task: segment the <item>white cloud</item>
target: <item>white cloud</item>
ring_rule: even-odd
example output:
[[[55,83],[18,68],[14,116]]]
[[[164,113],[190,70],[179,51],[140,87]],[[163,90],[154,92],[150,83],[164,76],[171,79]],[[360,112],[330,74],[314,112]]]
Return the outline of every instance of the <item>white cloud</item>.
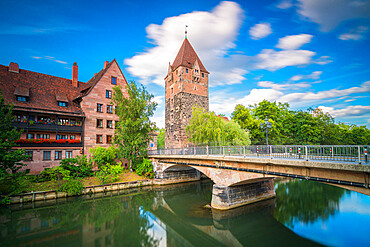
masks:
[[[309,79],[315,80],[319,79],[321,74],[322,74],[322,71],[315,71],[310,74],[308,75],[296,75],[290,78],[289,80],[292,81],[306,80]]]
[[[277,90],[281,91],[282,90],[294,90],[311,87],[311,85],[310,84],[306,82],[296,83],[289,83],[279,84],[269,81],[259,81],[258,84],[259,87],[271,88]]]
[[[272,31],[270,23],[259,23],[250,28],[249,33],[252,39],[256,40],[264,38],[272,33]]]
[[[293,93],[285,95],[279,99],[279,101],[284,102],[305,101],[310,101],[326,99],[335,98],[348,95],[360,93],[366,93],[370,92],[370,81],[367,81],[363,83],[358,87],[353,87],[346,89],[341,90],[335,89],[325,91],[321,91],[317,93],[310,92],[300,93]]]
[[[333,62],[333,61],[329,59],[331,57],[327,56],[321,56],[321,57],[315,60],[314,63],[321,65],[323,65]]]
[[[337,27],[341,22],[352,19],[357,18],[370,18],[370,1],[336,0],[337,1],[317,0],[298,0],[297,8],[297,12],[301,15],[303,19],[316,23],[320,25],[320,31],[326,32],[330,31]]]
[[[310,42],[313,36],[308,34],[300,34],[298,35],[293,35],[280,38],[278,44],[275,46],[278,48],[286,50],[294,50],[299,48],[303,45]]]
[[[256,68],[261,69],[266,69],[270,71],[275,71],[282,68],[289,66],[293,66],[306,65],[313,63],[312,57],[317,53],[311,51],[305,50],[289,50],[277,51],[270,49],[265,49],[260,52],[256,57],[257,61]]]
[[[164,96],[155,96],[153,99],[153,101],[157,103],[158,105],[162,105],[164,102]]]
[[[197,11],[172,17],[166,18],[161,25],[151,24],[146,28],[147,36],[155,46],[124,61],[128,68],[129,73],[136,77],[140,78],[140,82],[144,84],[153,83],[164,86],[164,78],[167,72],[169,59],[173,62],[182,42],[184,38],[184,33],[180,30],[184,30],[185,25],[188,25],[188,33],[189,39],[207,69],[212,72],[217,71],[210,81],[210,85],[239,83],[244,79],[243,74],[247,72],[242,66],[246,63],[240,63],[240,60],[245,58],[236,55],[226,56],[229,49],[235,47],[235,41],[244,16],[243,11],[237,3],[231,2],[222,2],[209,12],[203,11]],[[219,78],[218,75],[223,75],[223,78]]]
[[[339,37],[339,39],[344,40],[360,40],[365,37],[364,36],[368,30],[368,27],[364,26],[359,26],[356,28],[351,30],[347,33],[341,34]]]
[[[362,115],[370,113],[370,106],[354,105],[344,108],[340,109],[336,109],[333,107],[319,106],[318,108],[322,109],[324,111],[322,112],[327,112],[331,114],[334,117],[341,117],[358,116],[362,116]]]
[[[288,9],[292,7],[293,5],[291,0],[283,0],[277,4],[276,7],[282,9]]]
[[[41,57],[37,56],[32,56],[32,58],[40,60],[38,59],[44,59],[56,62],[62,64],[68,64],[67,62],[60,60],[54,58],[56,57],[49,56],[45,56]]]

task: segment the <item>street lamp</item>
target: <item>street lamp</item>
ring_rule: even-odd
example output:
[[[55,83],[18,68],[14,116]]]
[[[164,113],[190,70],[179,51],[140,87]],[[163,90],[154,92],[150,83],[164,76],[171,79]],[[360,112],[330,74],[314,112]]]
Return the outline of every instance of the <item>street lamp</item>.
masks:
[[[272,123],[268,121],[268,119],[266,116],[265,121],[265,122],[260,124],[261,129],[264,130],[265,130],[266,134],[266,145],[268,145],[268,133],[272,127]]]

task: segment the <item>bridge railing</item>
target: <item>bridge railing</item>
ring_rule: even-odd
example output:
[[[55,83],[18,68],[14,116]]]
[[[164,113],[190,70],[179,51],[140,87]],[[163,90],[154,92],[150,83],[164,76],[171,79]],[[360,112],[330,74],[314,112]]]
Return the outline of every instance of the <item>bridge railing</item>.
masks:
[[[218,156],[224,156],[249,157],[258,158],[281,159],[317,160],[327,161],[356,162],[360,164],[368,163],[367,150],[368,146],[348,145],[267,145],[251,145],[247,146],[203,146],[172,149],[166,149],[152,150],[148,151],[149,155],[195,155]]]

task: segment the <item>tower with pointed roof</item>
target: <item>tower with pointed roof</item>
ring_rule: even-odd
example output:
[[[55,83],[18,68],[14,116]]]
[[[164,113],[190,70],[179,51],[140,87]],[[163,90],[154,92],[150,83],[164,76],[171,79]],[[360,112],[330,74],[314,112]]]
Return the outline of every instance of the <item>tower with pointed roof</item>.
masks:
[[[208,82],[209,73],[199,58],[186,36],[177,55],[172,65],[169,64],[167,77],[165,77],[165,148],[183,148],[189,146],[190,142],[188,142],[185,128],[189,124],[189,120],[192,115],[192,107],[198,105],[209,111]]]

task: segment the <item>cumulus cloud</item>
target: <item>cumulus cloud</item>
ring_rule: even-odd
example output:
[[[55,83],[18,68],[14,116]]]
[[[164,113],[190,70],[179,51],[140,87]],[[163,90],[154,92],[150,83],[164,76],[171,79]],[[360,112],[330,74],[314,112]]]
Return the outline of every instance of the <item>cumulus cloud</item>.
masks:
[[[310,74],[308,75],[296,75],[290,78],[289,80],[291,81],[295,81],[311,79],[315,80],[319,79],[321,74],[322,74],[322,71],[315,71]]]
[[[352,19],[357,18],[370,18],[370,1],[352,0],[338,0],[334,1],[316,0],[298,0],[297,11],[303,19],[316,23],[320,25],[320,30],[324,32],[330,31],[337,27],[341,22]]]
[[[292,7],[293,5],[291,0],[283,0],[277,4],[276,7],[280,9],[288,9]]]
[[[184,30],[185,25],[188,25],[188,33],[189,39],[207,69],[212,72],[217,71],[213,76],[210,85],[241,83],[244,79],[244,74],[247,72],[240,61],[247,58],[242,56],[232,55],[228,56],[228,50],[235,47],[235,41],[244,16],[243,10],[237,3],[231,2],[222,2],[209,12],[203,11],[196,11],[189,13],[167,18],[163,21],[161,25],[151,24],[146,28],[147,36],[155,46],[124,61],[130,74],[139,78],[141,83],[146,84],[153,83],[164,86],[164,78],[167,72],[169,59],[173,62],[182,42],[184,38],[184,33],[180,30]],[[223,77],[218,77],[218,75],[223,75]],[[221,66],[226,64],[228,66]]]
[[[333,107],[319,106],[318,108],[322,109],[324,111],[322,112],[327,112],[331,114],[334,117],[342,117],[357,116],[361,116],[370,113],[370,106],[354,105],[344,108],[340,109],[336,109]]]
[[[278,48],[286,50],[294,50],[299,48],[303,45],[310,42],[313,36],[308,34],[300,34],[298,35],[293,35],[280,38],[278,44],[275,46]]]
[[[261,69],[266,69],[270,71],[275,71],[282,68],[289,66],[294,66],[307,65],[313,63],[312,57],[317,53],[307,50],[290,50],[276,51],[272,49],[265,49],[260,52],[256,57],[257,61],[256,68]]]
[[[264,38],[272,33],[272,31],[270,23],[259,23],[250,28],[249,33],[252,39],[256,40]]]
[[[341,34],[339,37],[339,39],[344,40],[361,40],[367,32],[368,31],[368,27],[364,26],[359,26],[356,28],[351,30],[347,33]]]

